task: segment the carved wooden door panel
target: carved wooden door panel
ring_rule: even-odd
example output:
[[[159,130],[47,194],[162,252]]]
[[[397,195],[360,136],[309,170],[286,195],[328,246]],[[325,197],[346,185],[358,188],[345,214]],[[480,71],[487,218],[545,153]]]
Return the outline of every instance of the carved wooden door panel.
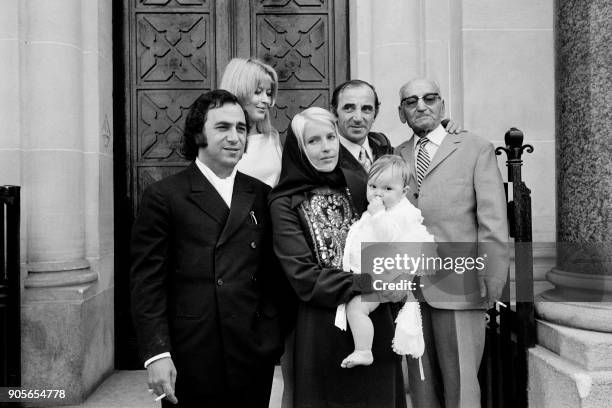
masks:
[[[277,104],[273,111],[273,122],[278,131],[285,132],[292,117],[301,110],[313,106],[328,108],[331,94],[335,86],[348,79],[348,39],[347,8],[345,1],[319,0],[261,0],[250,2],[250,22],[251,46],[250,53],[257,56],[274,67],[279,76],[279,92]]]
[[[346,0],[116,0],[116,17],[124,19],[121,27],[115,29],[115,44],[120,44],[114,55],[115,64],[123,64],[123,70],[115,81],[115,101],[125,106],[116,110],[115,185],[115,259],[116,364],[118,368],[138,368],[135,338],[129,313],[129,234],[142,192],[149,184],[184,168],[188,163],[180,153],[180,144],[185,118],[191,103],[203,92],[216,88],[227,62],[235,56],[243,57],[256,56],[272,65],[279,74],[279,97],[273,112],[273,124],[283,133],[294,114],[310,106],[328,107],[332,89],[348,78],[348,33]]]
[[[130,59],[129,104],[131,177],[132,203],[135,211],[142,192],[147,185],[179,170],[186,164],[180,152],[180,144],[185,117],[192,102],[204,91],[214,89],[216,81],[215,52],[215,19],[213,2],[209,0],[136,0],[130,9]]]

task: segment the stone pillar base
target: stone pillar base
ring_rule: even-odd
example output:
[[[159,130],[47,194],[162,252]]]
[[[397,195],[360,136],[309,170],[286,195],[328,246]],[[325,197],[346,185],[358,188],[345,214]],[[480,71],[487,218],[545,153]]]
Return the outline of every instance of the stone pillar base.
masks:
[[[24,300],[22,307],[22,387],[34,389],[52,389],[65,390],[66,399],[61,402],[67,404],[79,404],[112,372],[114,351],[113,304],[113,289],[99,290],[97,273],[90,270],[88,262],[82,260],[68,263],[28,265],[28,277],[25,281]]]
[[[573,302],[551,301],[549,297],[544,297],[548,294],[544,292],[536,301],[535,306],[538,317],[551,322],[581,329],[599,331],[612,333],[612,304],[608,302]]]
[[[539,321],[537,325],[539,345],[528,351],[529,379],[528,391],[530,408],[598,408],[609,407],[612,400],[612,334],[575,329]]]

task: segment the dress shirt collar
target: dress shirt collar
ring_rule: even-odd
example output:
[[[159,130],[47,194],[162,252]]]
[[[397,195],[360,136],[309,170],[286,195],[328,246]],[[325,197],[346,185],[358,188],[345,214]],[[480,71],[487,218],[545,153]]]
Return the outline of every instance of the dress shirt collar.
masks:
[[[359,156],[362,146],[362,145],[353,142],[341,136],[340,137],[340,141],[343,146],[348,150],[355,159],[359,160]],[[363,145],[370,160],[373,164],[374,160],[373,152],[370,145],[369,139],[366,135]]]
[[[233,188],[237,169],[235,166],[232,172],[229,176],[225,178],[221,178],[216,175],[212,170],[197,158],[195,161],[198,168],[204,176],[212,185],[229,207],[231,207],[231,203]]]
[[[432,131],[426,135],[430,142],[434,144],[436,147],[440,146],[447,134],[446,130],[440,124]],[[414,140],[414,146],[416,150],[417,144],[420,139],[415,133]]]

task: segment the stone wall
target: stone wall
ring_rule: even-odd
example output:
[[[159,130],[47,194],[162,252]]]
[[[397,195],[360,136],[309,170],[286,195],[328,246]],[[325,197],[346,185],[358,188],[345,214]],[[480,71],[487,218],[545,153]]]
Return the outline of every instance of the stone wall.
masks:
[[[467,129],[488,138],[496,145],[503,145],[503,135],[512,125],[520,128],[526,134],[526,142],[534,146],[535,152],[524,157],[523,179],[532,190],[534,242],[555,242],[555,162],[554,85],[553,1],[465,0],[461,1],[425,0],[354,0],[350,3],[351,77],[367,80],[375,85],[382,101],[381,110],[374,129],[385,132],[397,145],[410,136],[410,130],[399,122],[397,112],[399,87],[412,77],[423,76],[434,78],[440,83],[446,102],[447,115],[459,122]],[[499,157],[500,168],[505,178],[505,158]],[[542,249],[547,257],[551,250]]]
[[[22,381],[24,387],[66,389],[69,403],[80,401],[112,370],[114,358],[113,271],[112,43],[111,2],[106,0],[5,0],[0,15],[0,71],[3,79],[0,83],[0,184],[22,185]]]

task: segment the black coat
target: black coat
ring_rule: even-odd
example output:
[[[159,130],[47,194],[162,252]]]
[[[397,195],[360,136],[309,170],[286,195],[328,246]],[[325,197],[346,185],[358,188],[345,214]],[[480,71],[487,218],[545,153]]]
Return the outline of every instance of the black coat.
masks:
[[[355,295],[371,291],[370,275],[357,275],[337,269],[322,267],[317,261],[307,222],[298,206],[310,193],[299,192],[277,198],[271,202],[271,211],[274,227],[274,246],[282,266],[298,298],[298,306],[294,337],[289,349],[293,350],[290,373],[293,386],[293,403],[296,408],[333,406],[337,407],[398,408],[406,406],[399,356],[392,351],[391,344],[394,333],[393,311],[388,303],[382,304],[370,315],[375,331],[373,344],[374,364],[346,369],[340,367],[341,361],[355,349],[350,330],[344,332],[335,327],[334,322],[337,306],[348,301]],[[366,210],[367,203],[365,195],[367,175],[362,166],[347,150],[340,154],[342,171],[358,214]],[[376,157],[391,153],[393,149],[384,135],[370,133],[370,144]]]
[[[373,345],[374,365],[345,369],[340,367],[341,361],[355,349],[350,330],[342,331],[335,327],[334,322],[337,306],[348,301],[355,295],[371,291],[370,275],[357,275],[337,269],[322,268],[317,262],[312,242],[309,238],[308,225],[299,209],[300,196],[282,197],[272,203],[271,210],[274,226],[274,244],[282,266],[299,298],[293,348],[293,376],[294,404],[295,408],[335,406],[340,407],[387,408],[406,407],[399,357],[391,349],[394,327],[392,310],[388,303],[381,304],[370,315],[375,331]]]
[[[193,390],[200,393],[212,393],[223,387],[240,388],[274,364],[282,352],[282,341],[277,302],[283,279],[271,249],[271,224],[267,206],[268,186],[253,178],[238,172],[235,179],[231,211],[218,193],[193,163],[183,171],[151,185],[144,192],[139,213],[133,229],[131,250],[132,258],[131,278],[132,312],[143,361],[162,352],[170,352],[177,369],[177,397],[181,400],[180,390]]]

